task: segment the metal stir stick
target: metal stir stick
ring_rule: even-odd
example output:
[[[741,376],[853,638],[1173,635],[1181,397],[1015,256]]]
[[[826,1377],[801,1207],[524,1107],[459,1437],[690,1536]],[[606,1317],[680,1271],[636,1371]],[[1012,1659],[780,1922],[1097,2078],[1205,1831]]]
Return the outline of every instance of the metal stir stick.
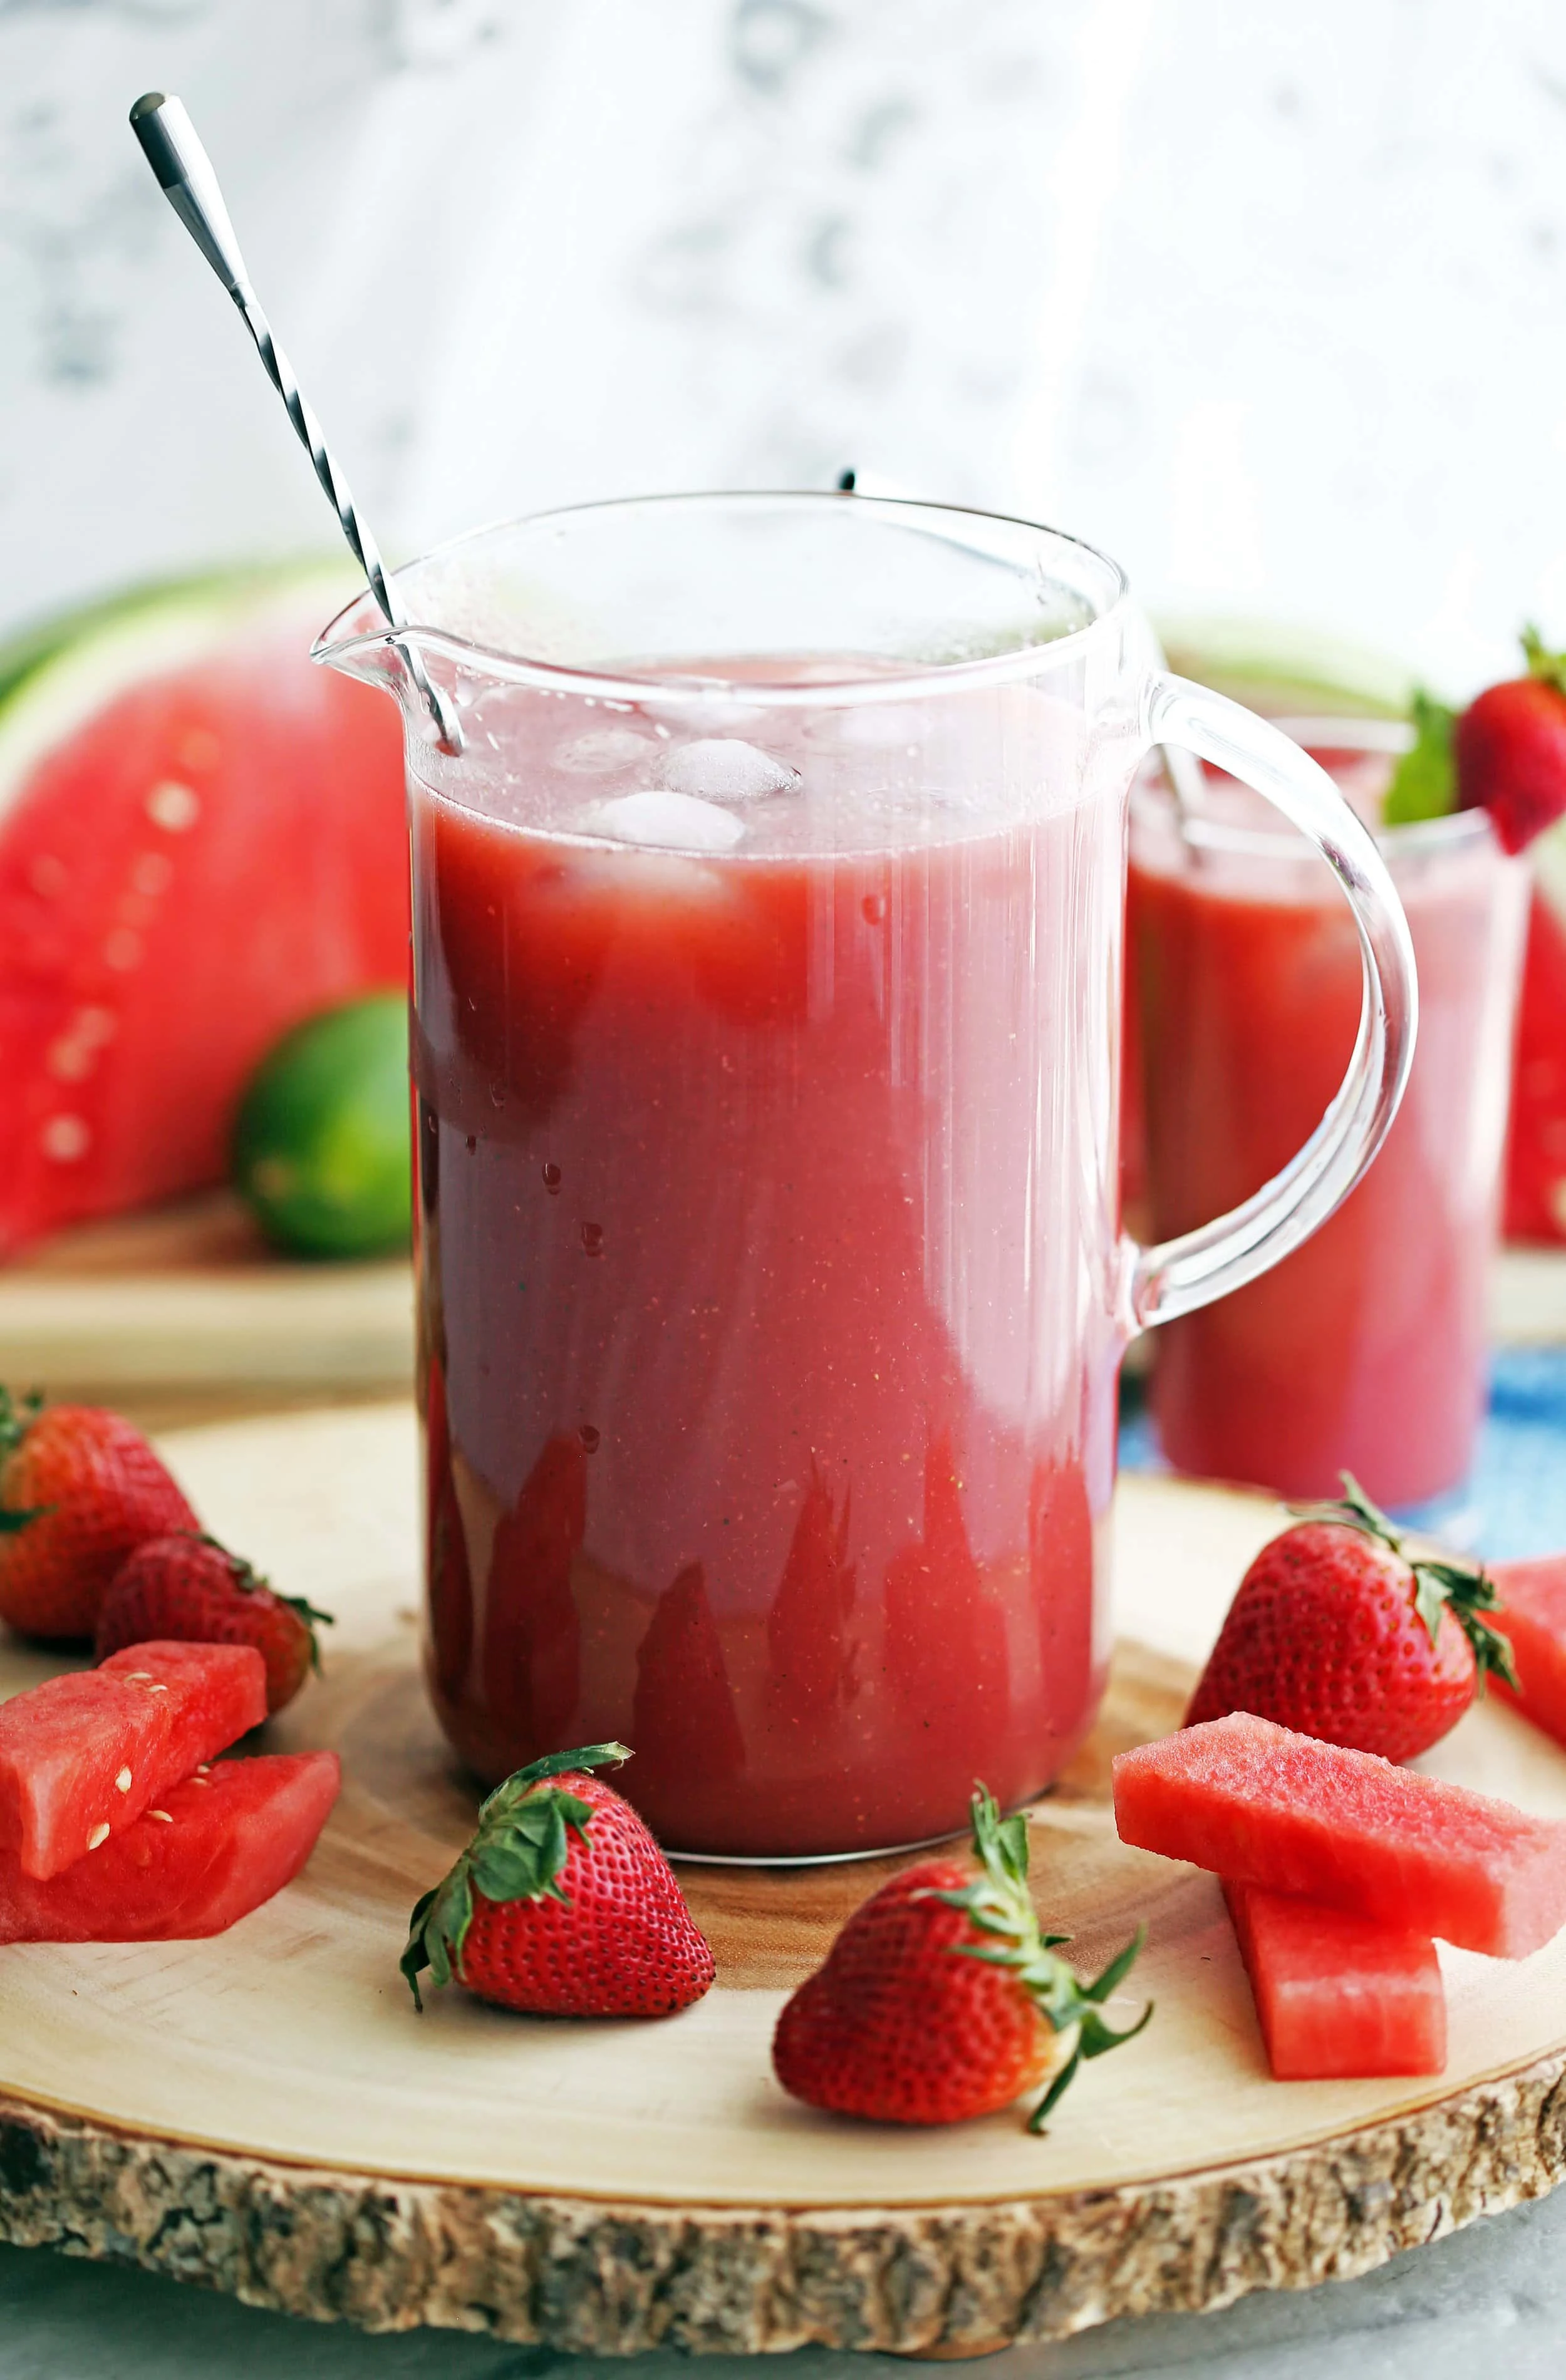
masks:
[[[372,535],[355,506],[346,479],[332,455],[316,416],[303,395],[250,284],[213,168],[180,100],[152,91],[140,97],[129,112],[129,121],[166,198],[237,307],[271,381],[276,389],[389,626],[400,630],[408,625]],[[412,640],[398,640],[397,649],[429,709],[443,749],[454,756],[463,749],[462,731],[451,702],[431,680]]]

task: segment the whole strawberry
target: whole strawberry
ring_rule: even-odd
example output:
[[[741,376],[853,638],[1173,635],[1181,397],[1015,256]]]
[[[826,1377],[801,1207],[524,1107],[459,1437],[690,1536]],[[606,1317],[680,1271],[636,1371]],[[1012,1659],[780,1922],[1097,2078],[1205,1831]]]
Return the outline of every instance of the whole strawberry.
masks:
[[[0,1617],[18,1631],[50,1642],[91,1638],[109,1584],[128,1552],[150,1537],[199,1525],[194,1511],[145,1438],[121,1416],[103,1409],[62,1403],[46,1407],[37,1395],[16,1402],[0,1388]]]
[[[1528,674],[1487,688],[1457,720],[1451,735],[1459,807],[1487,808],[1504,849],[1518,853],[1566,810],[1566,654],[1548,653],[1536,631],[1528,627],[1522,636]]]
[[[1510,1645],[1483,1616],[1499,1609],[1495,1588],[1481,1569],[1405,1553],[1401,1536],[1345,1472],[1343,1502],[1311,1509],[1259,1553],[1241,1583],[1185,1715],[1186,1726],[1243,1711],[1332,1743],[1404,1762],[1437,1742],[1469,1706],[1487,1671],[1513,1682]]]
[[[1021,1815],[1005,1817],[982,1785],[973,1794],[973,1851],[979,1866],[951,1857],[924,1862],[891,1880],[848,1920],[821,1968],[795,1992],[779,2017],[772,2049],[776,2075],[786,2092],[818,2107],[880,2121],[933,2125],[983,2116],[1049,2082],[1028,2127],[1037,2131],[1081,2065],[1135,2036],[1153,2011],[1120,2034],[1105,2024],[1100,2005],[1124,1978],[1142,1944],[1140,1931],[1089,1985],[1055,1954],[1065,1935],[1042,1935],[1027,1888],[1027,1822]]]
[[[710,1987],[715,1973],[710,1948],[696,1926],[671,1868],[640,1817],[611,1787],[586,1771],[631,1757],[626,1746],[606,1743],[542,1757],[507,1779],[483,1802],[475,1836],[443,1882],[416,1904],[400,1968],[420,2010],[419,1974],[428,1968],[437,1986],[455,1979],[484,2000],[524,2012],[577,2016],[665,2016],[694,2003]]]
[[[95,1652],[100,1661],[128,1645],[154,1639],[251,1645],[261,1653],[265,1664],[269,1716],[291,1701],[320,1659],[315,1628],[333,1620],[304,1599],[281,1596],[246,1562],[211,1537],[191,1531],[160,1536],[139,1547],[120,1567],[103,1600],[96,1629]]]

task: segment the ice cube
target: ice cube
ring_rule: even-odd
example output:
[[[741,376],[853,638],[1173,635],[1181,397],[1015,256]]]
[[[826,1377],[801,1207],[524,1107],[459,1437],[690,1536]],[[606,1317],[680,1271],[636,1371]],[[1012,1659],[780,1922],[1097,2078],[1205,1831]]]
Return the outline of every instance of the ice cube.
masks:
[[[718,852],[734,848],[745,836],[744,821],[713,803],[674,790],[639,790],[596,805],[589,814],[589,830],[643,846],[689,851]]]
[[[583,733],[557,746],[551,758],[555,770],[573,774],[612,774],[644,759],[653,746],[653,738],[630,728],[604,728]]]
[[[709,802],[747,801],[791,790],[801,782],[798,771],[772,755],[739,738],[701,738],[664,748],[658,764],[659,782],[667,789],[682,796],[698,796]]]

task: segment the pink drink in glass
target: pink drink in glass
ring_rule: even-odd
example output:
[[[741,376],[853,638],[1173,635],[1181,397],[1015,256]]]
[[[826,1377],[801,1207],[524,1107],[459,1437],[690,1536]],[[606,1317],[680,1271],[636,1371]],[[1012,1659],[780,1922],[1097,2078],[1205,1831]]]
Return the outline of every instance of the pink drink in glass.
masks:
[[[1152,1402],[1163,1451],[1184,1472],[1256,1483],[1302,1500],[1336,1496],[1346,1467],[1383,1506],[1406,1512],[1460,1494],[1469,1475],[1484,1399],[1487,1281],[1495,1242],[1526,874],[1498,846],[1481,812],[1392,831],[1383,844],[1411,929],[1420,982],[1420,1031],[1404,1102],[1380,1154],[1359,1187],[1305,1246],[1220,1304],[1172,1322],[1158,1341]],[[1228,783],[1211,787],[1210,834],[1195,845],[1182,841],[1166,801],[1140,787],[1134,804],[1129,907],[1131,972],[1139,1008],[1150,1221],[1160,1234],[1183,1232],[1256,1190],[1325,1112],[1354,1042],[1361,1000],[1354,928],[1325,871],[1302,840],[1282,835],[1249,794]],[[1337,749],[1318,755],[1373,816],[1389,764]]]
[[[1102,1525],[1111,1495],[1116,1335],[1102,1289],[1114,1263],[1112,987],[1119,953],[1120,806],[1015,783],[1007,817],[1006,729],[1047,767],[1050,705],[1016,692],[969,698],[967,797],[891,832],[867,799],[858,848],[815,850],[794,792],[750,806],[745,851],[630,849],[534,830],[413,790],[423,1332],[430,1361],[433,1693],[453,1742],[489,1779],[545,1750],[616,1736],[636,1747],[625,1783],[662,1839],[712,1853],[801,1855],[913,1840],[952,1827],[979,1773],[1006,1803],[1047,1784],[1091,1724],[1105,1660]],[[649,722],[622,714],[610,735],[642,760],[602,780],[550,765],[592,750],[557,702],[535,696],[508,706],[511,765],[527,772],[526,811],[646,829],[657,795],[623,795],[659,757]],[[897,754],[776,716],[746,721],[746,739],[783,764],[881,787]],[[921,722],[871,714],[871,730],[906,745]]]

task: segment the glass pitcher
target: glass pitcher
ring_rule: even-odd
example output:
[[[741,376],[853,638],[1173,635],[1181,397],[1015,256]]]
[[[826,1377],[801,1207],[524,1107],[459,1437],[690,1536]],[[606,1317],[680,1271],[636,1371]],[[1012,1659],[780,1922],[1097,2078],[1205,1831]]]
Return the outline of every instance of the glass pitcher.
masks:
[[[1282,735],[1229,701],[1163,674],[1115,565],[1042,527],[945,508],[833,493],[648,499],[565,511],[481,532],[398,574],[411,627],[389,632],[365,598],[332,624],[317,656],[402,699],[411,813],[419,1386],[427,1436],[428,1684],[450,1742],[486,1781],[547,1751],[617,1737],[635,1748],[624,1786],[667,1847],[693,1856],[774,1861],[871,1852],[959,1828],[976,1777],[1011,1805],[1048,1786],[1092,1725],[1109,1654],[1107,1524],[1114,1474],[1117,1367],[1130,1335],[1246,1282],[1301,1242],[1353,1187],[1388,1131],[1412,1054],[1416,993],[1406,924],[1377,850],[1324,773]],[[1237,1210],[1158,1247],[1137,1248],[1119,1230],[1117,1169],[1127,795],[1149,744],[1182,744],[1252,784],[1311,838],[1337,877],[1357,925],[1365,995],[1350,1070],[1319,1128],[1284,1171]],[[444,749],[409,649],[461,724]]]

